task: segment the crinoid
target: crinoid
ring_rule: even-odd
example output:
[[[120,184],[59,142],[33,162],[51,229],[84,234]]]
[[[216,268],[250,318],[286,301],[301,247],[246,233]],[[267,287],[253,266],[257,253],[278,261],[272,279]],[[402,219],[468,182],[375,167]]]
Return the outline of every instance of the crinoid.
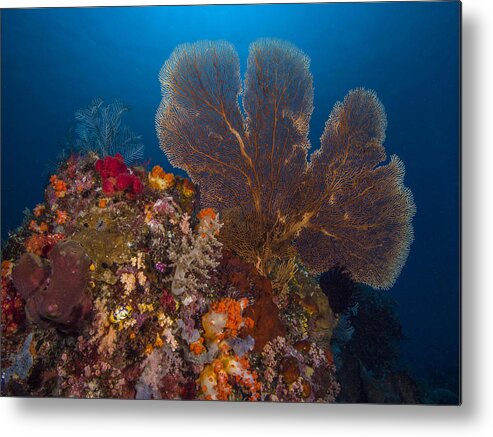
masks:
[[[251,44],[243,91],[240,75],[239,58],[233,46],[226,42],[200,42],[178,46],[163,66],[160,75],[163,98],[155,121],[162,149],[174,166],[184,169],[201,188],[202,203],[220,211],[225,224],[221,232],[224,243],[243,257],[256,264],[261,272],[268,274],[270,260],[275,258],[288,259],[298,252],[304,263],[314,272],[326,271],[338,264],[345,266],[355,280],[380,288],[389,288],[397,278],[406,260],[413,235],[411,222],[415,209],[411,191],[403,185],[404,165],[394,154],[385,165],[386,154],[383,145],[386,123],[385,111],[374,93],[360,88],[350,91],[343,101],[336,104],[326,124],[321,140],[321,147],[309,157],[310,144],[308,139],[309,123],[313,108],[313,88],[308,56],[288,42],[266,39]]]
[[[319,285],[321,289],[327,297],[332,310],[335,314],[340,314],[346,311],[354,302],[354,295],[356,288],[356,286],[349,272],[342,266],[337,265],[330,270],[322,274],[319,279]]]
[[[144,146],[141,142],[141,136],[136,134],[127,126],[122,124],[123,115],[131,109],[117,100],[105,106],[104,100],[97,98],[87,108],[79,109],[75,114],[76,123],[75,131],[77,136],[75,140],[76,149],[85,152],[94,151],[101,157],[113,156],[118,153],[122,155],[127,165],[128,165],[143,158],[144,152]]]

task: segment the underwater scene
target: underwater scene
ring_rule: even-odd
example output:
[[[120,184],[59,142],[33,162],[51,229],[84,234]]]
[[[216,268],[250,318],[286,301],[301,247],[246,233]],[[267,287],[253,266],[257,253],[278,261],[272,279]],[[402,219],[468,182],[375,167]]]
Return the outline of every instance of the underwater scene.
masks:
[[[16,9],[1,10],[1,181],[2,282],[1,305],[1,396],[89,398],[459,405],[460,401],[460,2],[431,2]]]

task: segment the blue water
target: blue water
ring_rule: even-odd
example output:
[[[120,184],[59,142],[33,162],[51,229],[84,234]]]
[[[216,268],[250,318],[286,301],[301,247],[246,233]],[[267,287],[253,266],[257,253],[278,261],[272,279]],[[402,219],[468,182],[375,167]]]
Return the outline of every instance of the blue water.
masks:
[[[1,182],[2,204],[2,238],[20,223],[23,209],[41,201],[47,177],[44,173],[49,162],[57,156],[62,142],[73,122],[73,111],[88,105],[94,97],[103,97],[108,103],[115,99],[122,100],[133,108],[126,120],[132,129],[142,135],[147,157],[171,169],[159,147],[154,127],[154,117],[161,98],[157,76],[160,68],[177,44],[204,39],[226,39],[238,49],[244,72],[249,43],[260,37],[274,37],[289,40],[310,55],[315,91],[315,109],[311,124],[311,141],[316,147],[332,105],[354,87],[363,86],[377,92],[388,113],[387,152],[398,154],[406,164],[406,185],[412,189],[418,211],[414,220],[415,238],[408,261],[391,293],[396,297],[407,340],[403,346],[404,361],[416,376],[426,376],[431,371],[453,381],[458,381],[459,345],[459,37],[460,4],[456,2],[403,3],[117,8],[2,10],[2,167]]]

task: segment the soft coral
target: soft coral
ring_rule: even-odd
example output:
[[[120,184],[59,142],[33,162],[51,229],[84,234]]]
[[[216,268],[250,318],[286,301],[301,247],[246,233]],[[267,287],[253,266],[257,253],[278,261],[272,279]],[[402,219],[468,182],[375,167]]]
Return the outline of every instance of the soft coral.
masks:
[[[114,195],[120,192],[125,192],[130,199],[142,193],[143,189],[142,183],[138,177],[127,167],[121,154],[117,154],[114,156],[108,156],[103,159],[98,160],[95,165],[96,170],[102,178],[102,187],[104,195]]]

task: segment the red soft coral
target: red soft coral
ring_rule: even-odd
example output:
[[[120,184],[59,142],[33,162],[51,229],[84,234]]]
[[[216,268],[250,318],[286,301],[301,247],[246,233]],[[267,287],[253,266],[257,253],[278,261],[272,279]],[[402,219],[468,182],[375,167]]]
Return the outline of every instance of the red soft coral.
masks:
[[[132,187],[134,176],[130,174],[122,173],[117,176],[116,181],[116,187],[118,191],[124,191]]]
[[[103,186],[102,184],[103,193],[106,195],[113,195],[116,193],[115,186],[115,179],[113,178],[106,178],[108,179],[103,180]]]
[[[129,173],[129,170],[126,165],[123,158],[121,154],[116,154],[114,157],[108,156],[103,159],[99,159],[95,165],[96,170],[100,175],[104,179],[111,177],[116,177],[123,173]]]
[[[134,176],[134,179],[132,184],[132,188],[133,194],[137,195],[142,193],[143,191],[143,185],[140,179],[136,176]]]
[[[101,177],[102,181],[102,187],[104,195],[114,195],[120,192],[126,192],[128,198],[134,198],[143,191],[143,185],[140,179],[134,174],[129,169],[124,162],[122,155],[116,154],[114,157],[108,156],[103,159],[96,160],[95,168]]]

